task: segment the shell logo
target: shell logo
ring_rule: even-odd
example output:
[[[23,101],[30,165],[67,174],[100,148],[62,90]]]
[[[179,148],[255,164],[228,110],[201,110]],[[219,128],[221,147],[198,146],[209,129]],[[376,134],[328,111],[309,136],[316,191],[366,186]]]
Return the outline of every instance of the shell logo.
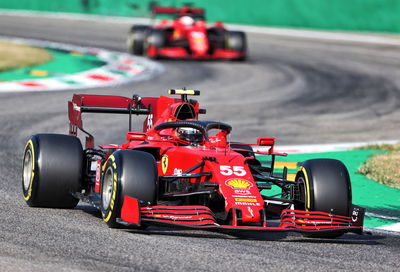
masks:
[[[233,189],[247,189],[251,187],[252,185],[253,184],[248,181],[240,179],[231,179],[227,181],[226,180],[226,185],[227,185]]]

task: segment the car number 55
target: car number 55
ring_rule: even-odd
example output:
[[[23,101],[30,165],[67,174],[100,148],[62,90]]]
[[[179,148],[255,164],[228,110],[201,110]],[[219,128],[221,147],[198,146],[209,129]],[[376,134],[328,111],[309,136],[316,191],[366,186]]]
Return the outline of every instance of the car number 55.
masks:
[[[243,166],[231,166],[221,165],[220,168],[220,172],[222,175],[229,176],[235,174],[233,175],[240,176],[245,176],[247,173]]]

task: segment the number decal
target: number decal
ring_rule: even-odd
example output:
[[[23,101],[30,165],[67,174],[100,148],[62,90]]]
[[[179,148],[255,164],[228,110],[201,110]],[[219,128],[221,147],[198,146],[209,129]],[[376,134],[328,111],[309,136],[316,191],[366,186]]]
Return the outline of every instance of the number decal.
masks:
[[[220,168],[220,172],[222,175],[229,176],[233,175],[233,174],[237,176],[245,176],[247,173],[243,166],[236,166],[230,167],[232,166],[221,165]]]
[[[233,171],[235,175],[240,176],[245,176],[247,174],[243,166],[233,166]]]
[[[220,168],[220,172],[222,175],[229,176],[233,174],[233,171],[230,166],[225,166],[221,165]]]
[[[147,130],[149,130],[153,125],[153,114],[149,114],[147,120]]]

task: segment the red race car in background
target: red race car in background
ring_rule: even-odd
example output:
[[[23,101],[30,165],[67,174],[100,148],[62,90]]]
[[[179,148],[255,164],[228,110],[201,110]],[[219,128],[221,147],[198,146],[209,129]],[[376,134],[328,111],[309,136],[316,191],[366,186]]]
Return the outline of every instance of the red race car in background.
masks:
[[[281,174],[275,170],[275,157],[287,155],[274,151],[274,138],[258,138],[255,144],[232,142],[230,138],[231,126],[225,123],[213,121],[199,121],[199,115],[207,113],[196,100],[188,99],[188,95],[200,95],[198,90],[170,90],[170,94],[181,95],[180,99],[164,96],[158,98],[134,96],[130,98],[118,96],[75,94],[69,104],[70,135],[52,134],[35,134],[29,139],[24,150],[22,186],[23,196],[30,207],[74,208],[80,200],[88,203],[99,209],[108,227],[125,227],[142,228],[151,225],[205,229],[230,233],[242,231],[263,231],[268,232],[293,231],[316,237],[337,237],[347,232],[362,233],[364,209],[352,204],[351,184],[347,169],[340,161],[329,159],[316,159],[304,161],[299,168],[294,180],[287,179],[287,168]],[[83,129],[82,115],[86,113],[125,114],[129,116],[129,129],[126,135],[126,142],[119,144],[107,144],[95,148],[93,136]],[[143,129],[134,132],[130,126],[133,115],[145,115]],[[82,148],[81,142],[77,135],[79,129],[86,134],[86,148]],[[262,166],[257,154],[268,158]]]
[[[212,26],[207,26],[204,16],[204,10],[200,8],[186,7],[179,8],[169,7],[154,7],[152,10],[153,15],[164,14],[168,14],[176,17],[172,20],[162,19],[156,24],[151,26],[139,25],[134,25],[128,34],[127,45],[129,52],[136,55],[145,55],[152,58],[202,59],[215,59],[244,60],[246,56],[247,45],[245,33],[240,31],[227,31],[222,22],[217,22]]]

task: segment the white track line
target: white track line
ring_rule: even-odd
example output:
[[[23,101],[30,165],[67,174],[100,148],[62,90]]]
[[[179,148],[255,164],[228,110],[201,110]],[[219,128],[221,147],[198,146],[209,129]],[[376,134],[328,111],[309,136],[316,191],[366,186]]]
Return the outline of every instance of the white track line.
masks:
[[[378,229],[390,231],[400,232],[400,222],[398,223],[387,225],[380,227],[376,228]]]

